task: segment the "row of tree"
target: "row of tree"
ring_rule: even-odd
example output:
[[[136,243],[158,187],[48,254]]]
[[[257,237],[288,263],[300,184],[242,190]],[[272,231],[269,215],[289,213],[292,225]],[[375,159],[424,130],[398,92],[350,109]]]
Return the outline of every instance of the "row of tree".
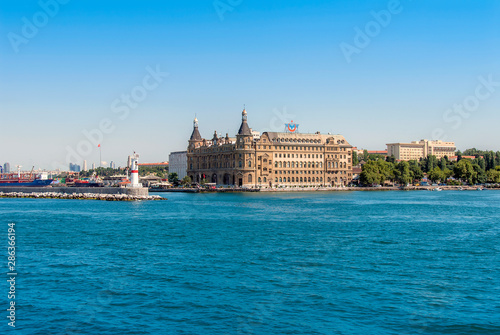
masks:
[[[450,161],[446,156],[438,160],[435,156],[430,156],[419,161],[407,161],[395,162],[394,157],[388,157],[384,160],[379,157],[373,160],[369,159],[362,167],[362,172],[360,176],[360,182],[365,185],[378,184],[383,184],[387,182],[394,182],[405,185],[420,182],[426,174],[428,179],[433,182],[438,182],[452,184],[459,184],[462,182],[469,184],[486,183],[500,183],[500,153],[487,152],[487,154],[483,153],[482,157],[477,154],[475,159],[461,159],[462,155],[458,156],[457,161]],[[463,155],[464,156],[474,156],[472,155]]]

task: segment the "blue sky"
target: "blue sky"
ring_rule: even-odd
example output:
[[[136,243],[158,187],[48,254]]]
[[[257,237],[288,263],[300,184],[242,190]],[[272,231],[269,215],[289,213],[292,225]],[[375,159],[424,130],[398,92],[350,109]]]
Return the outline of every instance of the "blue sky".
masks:
[[[246,104],[250,126],[256,130],[283,130],[281,124],[293,118],[303,132],[341,133],[356,147],[376,150],[385,149],[385,143],[433,138],[453,139],[461,150],[471,147],[500,150],[500,134],[496,129],[500,116],[500,66],[500,2],[491,0],[398,1],[253,1],[249,0],[191,1],[95,1],[61,0],[56,9],[53,0],[4,2],[0,6],[0,87],[1,131],[0,162],[45,168],[67,165],[67,160],[82,163],[67,153],[73,150],[90,164],[99,161],[99,150],[93,144],[90,152],[79,151],[87,140],[83,132],[97,130],[102,120],[110,120],[112,129],[101,138],[103,160],[125,165],[127,155],[136,150],[146,162],[166,161],[170,151],[185,150],[195,114],[199,118],[201,135],[211,138],[214,130],[234,135],[239,126],[242,107]],[[146,94],[127,115],[117,113],[112,103],[135,90]],[[150,68],[169,73],[153,90],[141,88]],[[346,57],[341,46],[355,47],[358,51]],[[469,111],[456,112],[453,105],[468,104]],[[362,44],[356,44],[357,31],[367,34]],[[387,21],[376,21],[374,12]],[[25,26],[34,24],[36,34]],[[45,12],[40,4],[49,4]]]

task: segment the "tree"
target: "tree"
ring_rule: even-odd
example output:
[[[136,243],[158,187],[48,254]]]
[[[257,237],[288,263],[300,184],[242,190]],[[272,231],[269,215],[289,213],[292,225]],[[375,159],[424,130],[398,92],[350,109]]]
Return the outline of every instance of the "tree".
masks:
[[[360,179],[361,183],[365,185],[378,184],[383,184],[385,181],[394,179],[394,164],[386,162],[382,160],[378,160],[374,161],[371,160],[362,166],[362,172],[360,175]]]
[[[439,162],[438,165],[442,171],[443,170],[447,167],[448,162],[446,158],[444,157],[442,157]]]
[[[356,150],[355,152],[354,150],[352,153],[352,164],[353,166],[357,166],[359,164],[359,160],[357,154]]]
[[[395,177],[397,181],[401,184],[407,185],[408,184],[412,181],[412,174],[410,169],[410,165],[407,161],[403,161],[395,165]]]
[[[184,185],[190,185],[192,181],[190,177],[189,176],[185,176],[181,181],[181,184]]]
[[[424,160],[425,164],[424,168],[424,172],[429,172],[439,165],[436,157],[437,156],[431,155]]]
[[[420,181],[424,176],[423,172],[418,162],[414,160],[410,160],[412,161],[409,161],[409,165],[412,175],[414,181]]]
[[[494,169],[491,169],[486,173],[487,177],[487,182],[494,183],[500,183],[500,166]]]
[[[470,184],[474,184],[474,182],[477,176],[477,172],[474,171],[474,168],[471,161],[467,159],[461,159],[454,167],[454,174],[455,178],[465,181]]]
[[[487,176],[485,170],[478,164],[473,164],[473,168],[476,175],[475,179],[472,181],[475,183],[482,183],[480,184],[486,183],[487,179]]]
[[[168,175],[168,181],[172,184],[177,184],[179,182],[178,175],[177,173],[173,172]]]
[[[443,181],[445,180],[445,176],[443,172],[439,167],[435,167],[428,173],[428,177],[431,181],[435,182],[439,181]]]

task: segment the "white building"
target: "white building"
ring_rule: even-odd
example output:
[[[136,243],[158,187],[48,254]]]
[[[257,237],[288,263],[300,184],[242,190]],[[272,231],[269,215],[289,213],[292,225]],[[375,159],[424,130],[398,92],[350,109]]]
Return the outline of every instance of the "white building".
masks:
[[[184,178],[187,174],[187,151],[182,151],[180,152],[174,152],[170,153],[169,158],[169,173],[177,173],[178,177],[180,180]]]
[[[414,141],[410,143],[393,143],[387,144],[387,156],[394,156],[396,160],[418,160],[421,158],[425,158],[431,155],[435,156],[439,159],[445,156],[449,157],[454,156],[457,149],[454,142],[444,142],[439,140],[435,141],[424,140]]]

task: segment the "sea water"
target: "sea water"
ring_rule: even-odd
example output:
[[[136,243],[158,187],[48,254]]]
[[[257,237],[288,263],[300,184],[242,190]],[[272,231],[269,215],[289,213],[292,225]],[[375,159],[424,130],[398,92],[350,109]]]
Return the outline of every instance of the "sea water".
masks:
[[[4,240],[3,272],[7,274],[8,223],[15,223],[16,245],[16,329],[8,326],[8,284],[0,286],[4,315],[0,320],[3,334],[11,330],[21,334],[500,334],[500,191],[457,191],[435,192],[378,192],[191,194],[167,193],[169,200],[160,202],[114,202],[36,199],[0,199],[0,238]]]

